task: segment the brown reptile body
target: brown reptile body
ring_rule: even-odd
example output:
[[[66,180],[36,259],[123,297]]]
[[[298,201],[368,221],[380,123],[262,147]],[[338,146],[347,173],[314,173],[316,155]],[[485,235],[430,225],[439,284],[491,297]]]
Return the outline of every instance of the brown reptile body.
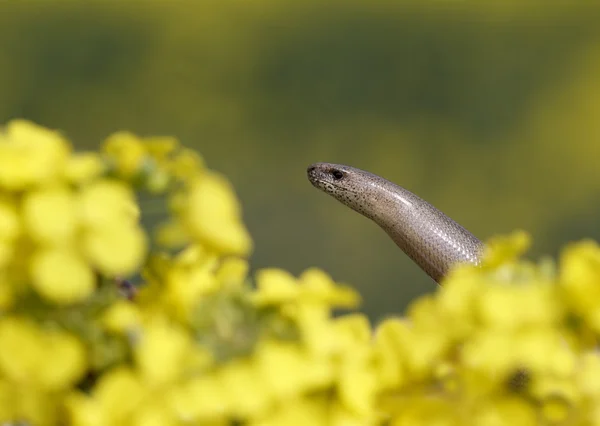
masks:
[[[309,180],[314,186],[335,198],[342,203],[377,223],[410,258],[415,262],[432,278],[439,283],[452,265],[461,262],[479,264],[483,245],[474,235],[429,203],[407,190],[381,177],[365,171],[348,166],[328,163],[317,163],[310,166],[307,171]]]

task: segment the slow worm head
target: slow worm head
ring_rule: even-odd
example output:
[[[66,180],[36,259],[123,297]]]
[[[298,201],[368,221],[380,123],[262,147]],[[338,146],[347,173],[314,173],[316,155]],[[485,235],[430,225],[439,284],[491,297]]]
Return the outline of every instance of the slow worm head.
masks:
[[[307,168],[308,178],[314,186],[335,198],[342,203],[377,223],[410,258],[414,261],[432,278],[439,283],[453,264],[461,262],[479,264],[483,245],[474,235],[430,204],[409,191],[381,177],[359,169],[343,165],[327,163],[316,163]]]

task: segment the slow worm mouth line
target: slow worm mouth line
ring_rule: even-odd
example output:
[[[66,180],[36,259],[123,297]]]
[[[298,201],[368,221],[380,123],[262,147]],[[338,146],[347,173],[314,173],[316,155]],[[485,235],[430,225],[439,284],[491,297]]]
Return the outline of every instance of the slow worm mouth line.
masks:
[[[341,191],[357,194],[358,192],[359,191],[352,190],[346,187],[338,185],[330,181],[326,181],[321,179],[315,179],[315,183],[317,183],[322,186],[329,185],[333,186]]]

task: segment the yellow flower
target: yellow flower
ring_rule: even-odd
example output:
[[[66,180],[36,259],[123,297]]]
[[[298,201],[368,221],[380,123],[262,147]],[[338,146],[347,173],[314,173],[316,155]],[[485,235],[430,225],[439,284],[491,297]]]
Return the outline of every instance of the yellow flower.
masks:
[[[441,325],[434,328],[423,327],[406,319],[388,319],[379,325],[376,338],[379,342],[379,362],[385,362],[386,367],[395,371],[395,380],[421,380],[432,375],[435,368],[442,360],[451,345],[451,336],[447,335]],[[390,359],[393,355],[394,350],[403,368]],[[382,357],[382,350],[387,351]],[[406,375],[402,374],[402,369]],[[390,382],[394,381],[390,377]]]
[[[14,203],[7,199],[0,199],[0,268],[6,266],[13,258],[15,250],[15,243],[21,231],[21,219],[18,215],[17,209]]]
[[[65,166],[65,176],[70,183],[75,184],[84,184],[101,176],[106,170],[106,165],[97,153],[81,153],[73,155],[67,160],[67,164]]]
[[[505,236],[501,236],[490,239],[487,243],[484,250],[484,266],[491,268],[499,266],[500,264],[512,262],[522,255],[531,245],[531,239],[530,235],[523,231],[519,230]]]
[[[376,373],[371,363],[372,359],[368,346],[363,347],[355,347],[351,356],[345,356],[342,361],[339,367],[339,374],[337,387],[341,401],[347,409],[361,416],[368,416],[372,414],[374,407],[373,405],[378,387],[376,380]]]
[[[109,276],[129,275],[138,270],[142,263],[146,254],[146,237],[143,231],[137,226],[126,223],[116,223],[111,226],[104,229],[98,229],[85,233],[83,241],[83,247],[86,255],[90,260],[100,271]]]
[[[89,227],[100,228],[113,225],[124,225],[130,223],[136,223],[139,217],[139,211],[135,201],[134,195],[130,188],[117,181],[104,179],[95,182],[83,188],[79,196],[80,213],[83,223]]]
[[[595,242],[589,240],[567,245],[561,254],[560,265],[560,283],[567,299],[569,303],[576,312],[585,315],[596,310],[600,307],[600,246]]]
[[[189,241],[190,237],[185,227],[178,221],[174,220],[172,220],[159,224],[154,231],[154,238],[159,245],[166,248],[179,248],[185,246]]]
[[[0,371],[3,376],[23,386],[32,385],[45,389],[55,391],[68,388],[81,378],[86,368],[85,352],[78,340],[71,336],[58,331],[43,331],[39,329],[32,323],[25,320],[13,318],[5,318],[0,321],[0,341],[2,341],[3,349],[0,353]]]
[[[66,188],[49,188],[28,193],[24,199],[23,204],[23,215],[24,223],[31,237],[39,243],[53,244],[57,245],[70,243],[74,235],[78,230],[78,219],[76,215],[76,206],[73,194]]]
[[[579,361],[579,365],[576,371],[576,380],[577,386],[583,394],[591,397],[595,399],[600,399],[600,354],[595,351],[593,352],[587,352],[582,354]]]
[[[273,410],[268,414],[254,421],[249,422],[249,426],[304,426],[308,425],[315,426],[329,426],[329,416],[327,404],[318,399],[298,398],[287,402]]]
[[[569,377],[574,373],[577,361],[573,349],[565,339],[563,334],[560,331],[550,327],[542,328],[530,328],[522,331],[512,336],[511,347],[510,353],[514,364],[522,366],[532,373],[539,375],[551,375],[557,377]]]
[[[103,426],[107,425],[106,413],[102,410],[102,406],[94,399],[80,392],[73,392],[65,398],[64,404],[69,423],[74,426]]]
[[[156,136],[154,137],[148,137],[144,139],[144,144],[148,153],[158,160],[161,161],[165,161],[180,147],[179,142],[176,138],[172,137],[164,136]]]
[[[0,201],[0,241],[11,242],[17,238],[21,231],[21,219],[18,214],[16,204],[8,198],[2,198]]]
[[[61,134],[17,119],[0,134],[0,408],[0,422],[23,422],[51,426],[60,422],[80,426],[159,426],[177,424],[225,426],[233,421],[254,426],[285,425],[392,426],[476,424],[484,426],[586,423],[600,423],[600,356],[596,348],[600,322],[600,245],[588,240],[565,247],[558,269],[553,261],[532,262],[519,259],[531,242],[528,234],[521,231],[491,239],[486,245],[482,266],[456,265],[444,280],[442,288],[413,302],[402,317],[385,320],[374,329],[363,314],[334,315],[336,307],[355,308],[361,297],[353,288],[338,284],[325,272],[312,267],[296,277],[279,268],[260,269],[255,276],[256,288],[250,285],[248,256],[253,248],[234,189],[224,177],[206,169],[201,155],[180,146],[175,138],[140,138],[128,132],[115,133],[106,140],[102,153],[75,154]],[[156,237],[179,254],[149,253],[134,189],[142,182],[145,190],[164,193],[170,215]],[[145,282],[132,301],[116,299],[116,290],[103,285],[96,290],[97,274],[119,276],[140,273]],[[90,381],[86,375],[102,354],[113,353],[106,370],[94,370]]]
[[[177,417],[190,421],[201,421],[201,424],[211,424],[212,421],[216,422],[227,419],[229,403],[227,395],[228,391],[223,382],[214,374],[209,374],[204,376],[191,379],[190,381],[175,389],[168,396],[170,405]]]
[[[549,423],[552,424],[559,424],[568,420],[572,413],[575,412],[576,407],[568,400],[562,397],[563,396],[553,396],[543,401],[541,409],[541,417]]]
[[[113,134],[106,139],[103,145],[103,150],[115,163],[118,174],[126,179],[132,177],[139,172],[144,164],[144,161],[147,157],[147,151],[141,139],[129,132],[122,131]]]
[[[61,402],[58,395],[29,386],[7,382],[0,380],[0,418],[4,423],[11,424],[17,424],[26,420],[28,424],[43,426],[53,426],[58,424],[60,415]]]
[[[373,345],[374,357],[374,363],[379,379],[379,385],[383,388],[393,388],[398,387],[404,382],[406,375],[401,351],[403,346],[401,334],[403,333],[402,329],[404,326],[400,320],[396,319],[387,319],[379,324],[376,330],[374,346]]]
[[[223,261],[215,273],[217,279],[223,286],[233,286],[237,287],[244,283],[248,273],[249,267],[248,261],[243,259],[230,257]]]
[[[56,249],[47,249],[39,251],[32,256],[30,266],[32,285],[41,296],[55,303],[62,304],[69,304],[79,302],[87,298],[94,291],[96,280],[93,272],[90,268],[76,252],[70,250]]]
[[[251,418],[255,418],[266,410],[272,402],[274,397],[270,392],[265,382],[265,378],[261,376],[256,368],[250,361],[242,360],[235,360],[220,368],[217,373],[218,379],[221,383],[226,391],[224,395],[230,415],[234,417]]]
[[[436,368],[443,359],[450,347],[450,341],[449,337],[439,331],[430,331],[407,327],[406,332],[404,346],[401,353],[404,360],[408,379],[419,380],[430,377]]]
[[[0,272],[0,282],[4,282],[0,286],[0,311],[4,311],[9,309],[12,305],[15,299],[15,292],[13,286],[9,283],[5,279]]]
[[[293,301],[297,299],[300,293],[300,289],[294,277],[285,270],[273,268],[259,270],[256,274],[256,279],[258,291],[253,294],[253,300],[259,305],[276,305]]]
[[[155,400],[147,402],[140,407],[131,423],[132,426],[177,426],[181,423],[173,415],[168,406],[163,403],[160,397],[156,397]]]
[[[326,356],[339,349],[339,343],[335,335],[335,330],[330,321],[330,307],[322,303],[303,301],[288,311],[288,314],[293,317],[299,330],[303,342],[311,354],[315,356]]]
[[[43,388],[55,390],[67,388],[76,384],[78,380],[82,378],[87,366],[86,354],[85,349],[78,339],[71,335],[64,333],[53,331],[44,333],[42,352],[39,354],[40,358],[40,367],[37,373],[37,380]]]
[[[363,314],[354,313],[342,316],[334,320],[333,324],[338,340],[345,342],[342,346],[348,346],[348,347],[357,346],[366,347],[371,343],[372,331],[369,319]]]
[[[452,269],[447,277],[444,281],[443,286],[439,288],[435,296],[437,308],[445,318],[455,318],[461,320],[453,326],[461,329],[463,333],[469,333],[474,320],[475,312],[475,300],[482,290],[482,273],[481,269],[471,265],[460,265],[459,267]]]
[[[190,149],[182,148],[169,163],[169,173],[173,176],[186,181],[191,181],[201,176],[205,173],[205,168],[204,161],[200,154]]]
[[[358,415],[354,412],[348,409],[340,403],[332,402],[329,411],[329,421],[328,425],[335,426],[374,426],[382,424],[374,413],[370,413],[367,415]]]
[[[253,360],[270,393],[273,397],[282,401],[295,397],[309,391],[324,389],[332,384],[334,377],[334,371],[331,364],[322,358],[312,357],[298,345],[293,343],[282,343],[271,341],[260,342],[253,359]]]
[[[126,300],[119,300],[111,305],[102,316],[102,323],[107,330],[117,333],[123,333],[137,329],[141,326],[142,315],[138,306]]]
[[[483,331],[472,338],[464,347],[462,354],[465,365],[476,371],[480,371],[488,377],[500,382],[505,381],[510,374],[522,369],[535,376],[552,375],[558,377],[567,377],[574,373],[576,362],[573,351],[566,343],[560,334],[552,329],[541,329],[528,329],[515,333],[500,331]]]
[[[216,258],[205,254],[201,255],[194,250],[187,249],[180,254],[175,265],[170,268],[165,277],[164,299],[170,307],[174,308],[177,314],[179,314],[181,319],[188,318],[191,313],[196,306],[201,296],[215,292],[220,288],[220,284],[216,278],[214,271],[216,262]],[[188,262],[190,257],[194,256],[193,262]],[[197,247],[191,247],[191,249],[197,249]]]
[[[451,322],[451,318],[446,317],[438,306],[438,300],[434,297],[430,295],[424,295],[409,305],[406,316],[410,322],[411,326],[420,330],[429,331],[435,331],[439,330],[441,324],[444,324],[444,334],[452,335]]]
[[[513,356],[512,334],[504,330],[500,331],[495,331],[483,330],[474,334],[464,345],[461,349],[461,356],[464,367],[470,372],[479,372],[487,379],[496,384],[503,383],[507,380],[509,374],[515,371],[519,368],[523,367],[519,360]]]
[[[70,152],[70,147],[66,140],[57,132],[38,126],[28,121],[22,120],[13,120],[6,126],[4,135],[0,135],[0,186],[10,190],[20,190],[38,185],[53,183],[60,177]]]
[[[223,178],[213,173],[207,173],[201,178],[196,180],[190,190],[185,217],[185,221],[192,236],[219,252],[225,254],[248,255],[252,248],[252,242],[248,233],[241,221],[241,210],[237,199],[230,184]]]
[[[481,401],[476,408],[474,415],[470,417],[472,424],[483,426],[534,426],[538,425],[536,414],[532,406],[522,399],[505,397]]]
[[[125,367],[118,367],[102,375],[92,392],[92,397],[99,405],[101,411],[106,419],[106,425],[121,424],[126,425],[147,395],[149,390],[137,376],[129,369]]]
[[[139,341],[134,348],[134,357],[143,379],[147,385],[154,386],[159,386],[178,379],[185,365],[186,354],[193,349],[191,339],[187,332],[179,327],[165,323],[164,321],[155,321],[145,326]]]
[[[156,166],[147,174],[145,182],[145,189],[150,192],[154,194],[162,194],[168,189],[171,182],[171,177],[167,171],[157,166]]]
[[[407,397],[391,401],[390,407],[393,414],[390,424],[392,426],[428,426],[432,425],[441,426],[458,426],[464,424],[460,422],[461,416],[460,407],[452,403],[452,401],[435,395],[424,395],[417,391],[412,393]],[[481,423],[472,423],[479,426]],[[471,424],[468,420],[466,424]]]
[[[562,421],[580,404],[580,394],[573,380],[565,378],[555,377],[546,375],[539,377],[533,381],[530,387],[530,392],[534,399],[542,404],[541,413],[546,419],[553,423]]]
[[[349,308],[356,307],[361,301],[359,294],[354,290],[348,287],[336,285],[328,274],[316,268],[311,268],[302,273],[299,278],[302,293],[302,297],[312,301],[321,302],[332,306]]]
[[[486,326],[494,327],[511,328],[557,324],[562,312],[555,285],[551,283],[532,283],[514,285],[498,284],[485,285],[481,290],[476,302],[478,317]]]

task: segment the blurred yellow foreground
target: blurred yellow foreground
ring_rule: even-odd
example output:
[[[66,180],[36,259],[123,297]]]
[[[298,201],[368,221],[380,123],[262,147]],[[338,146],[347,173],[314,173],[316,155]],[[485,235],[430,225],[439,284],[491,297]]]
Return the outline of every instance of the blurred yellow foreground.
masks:
[[[535,262],[519,259],[530,243],[523,231],[489,240],[483,267],[461,266],[454,269],[438,291],[413,301],[404,317],[386,319],[372,329],[367,317],[357,312],[332,318],[333,308],[357,308],[361,299],[355,290],[335,282],[319,269],[307,269],[298,278],[281,269],[263,269],[248,277],[251,238],[241,218],[240,203],[226,178],[206,167],[201,156],[170,137],[141,138],[124,131],[108,136],[99,151],[74,153],[69,141],[60,133],[22,120],[9,121],[0,135],[0,420],[7,425],[149,426],[170,425],[559,425],[600,425],[600,356],[597,351],[600,316],[600,246],[589,240],[564,247],[557,263],[548,258]],[[169,208],[168,218],[149,234],[139,225],[144,212],[136,202],[140,192],[160,198]],[[122,278],[138,276],[138,292],[123,294]]]

